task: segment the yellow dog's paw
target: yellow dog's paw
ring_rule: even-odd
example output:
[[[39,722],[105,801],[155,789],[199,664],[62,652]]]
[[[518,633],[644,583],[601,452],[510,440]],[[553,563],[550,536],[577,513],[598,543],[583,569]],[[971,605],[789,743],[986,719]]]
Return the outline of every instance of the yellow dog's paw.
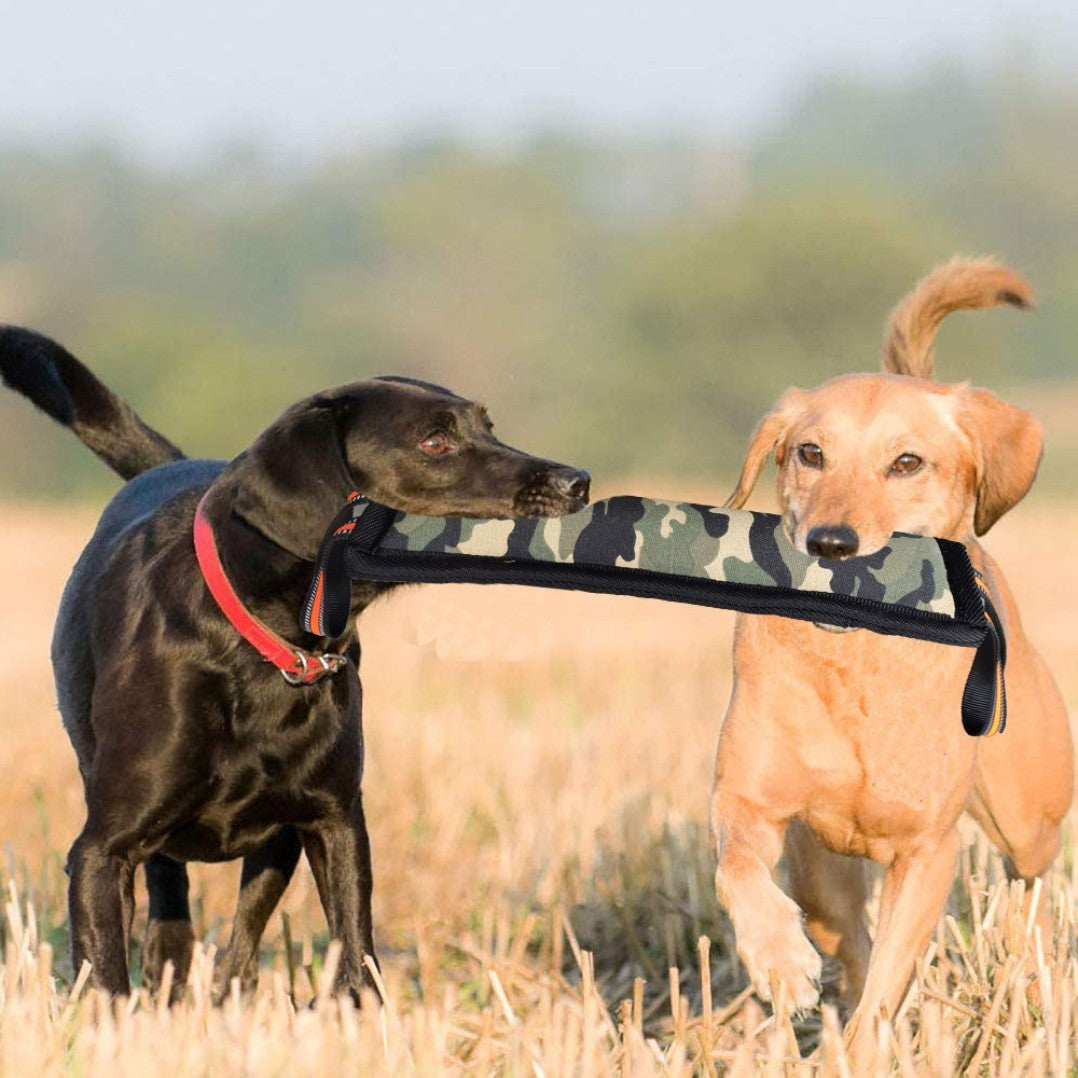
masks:
[[[819,986],[822,970],[822,958],[802,931],[799,917],[770,927],[757,941],[738,939],[738,951],[745,965],[757,994],[765,1001],[773,1002],[772,983],[777,980],[785,985],[790,1010],[807,1010],[815,1006],[819,999]]]

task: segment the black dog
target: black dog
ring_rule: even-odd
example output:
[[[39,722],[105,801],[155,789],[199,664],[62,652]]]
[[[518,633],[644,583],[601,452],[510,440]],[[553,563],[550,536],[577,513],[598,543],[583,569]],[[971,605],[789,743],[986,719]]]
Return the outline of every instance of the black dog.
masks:
[[[129,482],[107,506],[65,589],[51,651],[59,705],[85,784],[87,820],[67,859],[74,969],[89,958],[96,986],[119,995],[129,990],[127,959],[135,867],[145,862],[150,903],[143,981],[155,987],[170,959],[182,984],[193,945],[185,861],[244,860],[232,936],[217,981],[223,991],[235,976],[249,986],[257,977],[257,943],[304,850],[333,936],[343,944],[337,986],[355,994],[369,979],[363,955],[372,955],[370,850],[361,799],[363,752],[358,640],[352,627],[334,641],[301,632],[297,620],[325,526],[354,489],[412,513],[504,517],[557,515],[579,509],[588,501],[588,473],[530,456],[497,441],[485,409],[440,387],[400,377],[362,381],[310,397],[291,407],[232,462],[187,459],[59,345],[26,329],[0,328],[0,378],[65,426]],[[247,608],[297,648],[344,653],[349,661],[340,672],[309,685],[291,686],[226,620],[200,574],[191,537],[196,504],[207,490],[204,506],[228,580]],[[353,616],[394,585],[370,583],[353,588]]]

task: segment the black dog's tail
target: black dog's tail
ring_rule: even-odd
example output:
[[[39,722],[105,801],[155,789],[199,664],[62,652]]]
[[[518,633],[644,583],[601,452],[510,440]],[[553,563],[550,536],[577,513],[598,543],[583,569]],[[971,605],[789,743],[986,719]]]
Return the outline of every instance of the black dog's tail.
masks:
[[[7,386],[23,395],[44,412],[73,431],[95,454],[125,479],[130,479],[156,466],[184,458],[182,451],[144,423],[129,405],[97,379],[90,370],[54,341],[29,330],[12,326],[0,326],[0,378]]]

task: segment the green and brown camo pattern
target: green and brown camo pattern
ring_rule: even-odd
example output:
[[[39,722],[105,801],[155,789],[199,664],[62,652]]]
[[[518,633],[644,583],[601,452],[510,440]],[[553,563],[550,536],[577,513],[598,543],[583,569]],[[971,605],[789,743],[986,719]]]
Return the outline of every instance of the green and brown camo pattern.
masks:
[[[379,545],[380,551],[472,555],[509,561],[526,560],[641,570],[744,584],[786,587],[829,594],[859,597],[954,616],[956,608],[938,543],[931,539],[896,535],[878,553],[839,562],[822,560],[800,552],[788,541],[779,516],[631,496],[618,496],[592,504],[577,513],[560,517],[508,520],[398,515]]]

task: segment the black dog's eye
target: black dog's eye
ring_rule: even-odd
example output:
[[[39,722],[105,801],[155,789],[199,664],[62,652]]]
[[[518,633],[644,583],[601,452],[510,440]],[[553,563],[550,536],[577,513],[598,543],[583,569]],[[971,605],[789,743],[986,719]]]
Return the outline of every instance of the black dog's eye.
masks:
[[[904,453],[895,459],[890,468],[890,474],[897,475],[907,475],[912,474],[920,470],[923,464],[923,459],[917,455],[912,453]]]
[[[814,443],[804,443],[799,445],[797,451],[799,460],[808,467],[818,469],[823,467],[824,458],[823,453],[820,447]]]
[[[420,442],[418,448],[425,453],[431,456],[440,456],[453,451],[454,447],[447,436],[444,433],[438,432],[430,435]]]

